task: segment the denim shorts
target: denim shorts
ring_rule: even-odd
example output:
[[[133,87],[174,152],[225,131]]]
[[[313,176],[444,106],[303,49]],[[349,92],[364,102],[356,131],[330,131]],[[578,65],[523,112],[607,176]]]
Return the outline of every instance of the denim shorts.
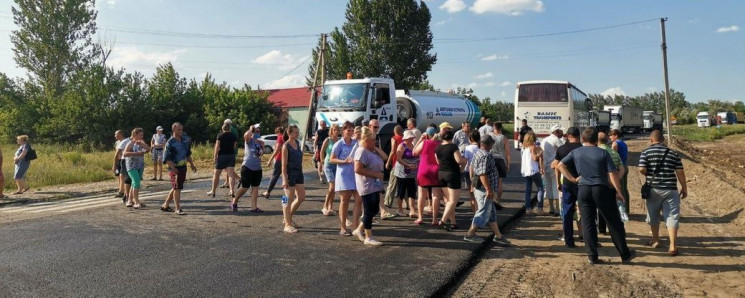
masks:
[[[323,170],[328,182],[333,182],[335,181],[336,173],[336,168],[337,168],[336,164],[332,164],[326,163]]]
[[[662,214],[662,218],[664,218],[667,228],[679,228],[680,210],[680,196],[678,190],[652,188],[651,195],[646,201],[647,215],[646,222],[653,226],[659,225],[661,219],[660,216],[660,211]]]

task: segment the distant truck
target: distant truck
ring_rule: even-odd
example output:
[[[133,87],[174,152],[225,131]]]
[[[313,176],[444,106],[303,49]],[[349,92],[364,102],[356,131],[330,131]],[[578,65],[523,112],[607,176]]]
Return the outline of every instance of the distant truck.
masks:
[[[663,124],[663,119],[662,115],[653,111],[643,111],[643,121],[644,125],[643,127],[645,131],[662,130]]]
[[[696,117],[697,119],[697,126],[700,127],[710,127],[711,125],[711,121],[710,116],[708,112],[699,112]]]
[[[600,133],[601,132],[609,133],[611,121],[611,113],[608,111],[596,111],[594,110],[590,112],[591,116],[591,121],[590,125],[596,127]]]
[[[387,78],[364,78],[362,79],[334,80],[325,82],[322,96],[318,103],[315,115],[316,122],[325,122],[330,125],[335,124],[341,125],[348,120],[358,127],[365,120],[378,119],[380,126],[379,135],[383,151],[390,152],[390,140],[393,135],[393,130],[396,125],[405,127],[408,119],[415,118],[417,127],[422,131],[426,130],[428,124],[433,123],[437,125],[443,122],[448,122],[455,127],[459,127],[462,122],[469,122],[475,128],[482,114],[479,107],[472,101],[463,97],[442,92],[405,90],[396,90],[393,79]]]
[[[643,109],[638,107],[617,105],[605,105],[603,110],[611,112],[611,129],[619,129],[622,133],[633,132],[638,132],[642,131],[643,123]]]
[[[731,125],[736,123],[737,121],[735,114],[732,112],[718,112],[717,115],[718,118],[721,118],[721,124],[727,124]]]

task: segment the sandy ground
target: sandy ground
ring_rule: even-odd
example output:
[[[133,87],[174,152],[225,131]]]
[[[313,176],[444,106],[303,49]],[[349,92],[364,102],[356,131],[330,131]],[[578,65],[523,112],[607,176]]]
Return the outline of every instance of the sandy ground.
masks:
[[[662,247],[655,249],[643,245],[651,236],[644,220],[643,203],[638,192],[643,177],[632,166],[629,181],[632,204],[632,218],[626,226],[629,247],[638,251],[632,265],[622,265],[609,236],[600,235],[600,258],[610,263],[594,266],[587,264],[585,248],[581,242],[573,249],[565,248],[557,236],[561,228],[558,218],[545,216],[529,216],[516,223],[507,233],[515,245],[509,249],[494,248],[487,252],[482,259],[450,294],[457,297],[510,297],[539,296],[624,297],[694,296],[745,297],[745,241],[743,205],[745,177],[739,166],[745,164],[745,150],[740,149],[745,143],[745,136],[736,136],[712,143],[678,144],[684,148],[684,163],[688,182],[689,196],[682,204],[683,217],[679,234],[679,256],[673,258],[667,254],[667,234],[663,225],[661,229]],[[633,140],[628,142],[631,152],[639,152],[649,144],[647,140]]]

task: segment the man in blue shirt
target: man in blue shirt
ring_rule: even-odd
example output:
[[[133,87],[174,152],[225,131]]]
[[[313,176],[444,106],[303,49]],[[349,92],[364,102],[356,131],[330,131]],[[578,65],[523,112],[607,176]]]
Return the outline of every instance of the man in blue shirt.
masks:
[[[621,256],[623,264],[628,264],[635,254],[628,249],[624,226],[616,206],[616,200],[625,201],[620,188],[620,178],[610,156],[607,151],[597,147],[598,133],[594,127],[586,128],[582,135],[583,147],[571,151],[558,165],[564,178],[578,185],[578,200],[580,208],[582,228],[587,249],[589,264],[603,263],[598,258],[597,243],[596,208],[606,220],[614,244]],[[573,163],[579,176],[575,178],[566,166]],[[613,189],[607,186],[613,184]]]
[[[190,165],[192,170],[196,172],[196,168],[191,157],[191,144],[190,139],[183,131],[183,127],[181,123],[177,122],[172,125],[172,137],[166,143],[164,155],[164,162],[168,165],[169,171],[169,175],[172,185],[172,189],[169,193],[167,198],[160,209],[165,212],[173,210],[169,206],[171,200],[175,201],[175,213],[179,215],[185,214],[180,207],[180,197],[186,177],[187,169],[187,161]]]

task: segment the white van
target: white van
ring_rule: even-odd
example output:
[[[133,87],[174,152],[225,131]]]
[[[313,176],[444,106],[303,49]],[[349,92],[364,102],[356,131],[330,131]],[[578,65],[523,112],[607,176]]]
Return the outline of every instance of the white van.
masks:
[[[697,121],[698,127],[709,127],[711,126],[710,117],[708,112],[699,112],[697,115]]]

